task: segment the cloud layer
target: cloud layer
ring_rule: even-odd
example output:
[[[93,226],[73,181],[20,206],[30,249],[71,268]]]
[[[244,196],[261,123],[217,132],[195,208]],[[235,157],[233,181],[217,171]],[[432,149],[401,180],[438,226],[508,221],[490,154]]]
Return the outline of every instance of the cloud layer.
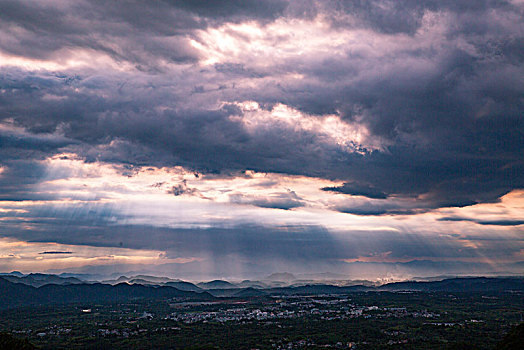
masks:
[[[83,165],[112,166],[123,180],[146,170],[183,168],[187,175],[175,179],[159,177],[156,187],[149,184],[151,193],[172,196],[177,200],[245,208],[296,215],[317,210],[361,217],[415,216],[455,208],[500,202],[502,197],[524,188],[524,31],[524,3],[515,0],[451,1],[416,0],[328,1],[301,0],[225,1],[159,1],[149,4],[131,0],[114,4],[101,1],[3,1],[0,5],[0,201],[8,202],[64,200],[98,202],[105,200],[117,202],[125,195],[144,193],[125,185],[118,191],[97,184],[97,191],[88,192],[72,179],[104,178],[96,171],[84,172]],[[494,218],[470,218],[458,210],[437,219],[436,223],[520,229],[522,221],[509,212]],[[252,174],[279,174],[262,186],[237,187],[235,182]],[[229,217],[229,226],[234,227],[250,222],[256,226],[265,215],[252,213]],[[297,191],[304,183],[288,179],[309,179],[313,191]],[[78,162],[76,166],[56,167],[60,159]],[[329,225],[313,218],[314,227]],[[57,190],[42,190],[47,183]],[[24,239],[32,239],[30,229]]]

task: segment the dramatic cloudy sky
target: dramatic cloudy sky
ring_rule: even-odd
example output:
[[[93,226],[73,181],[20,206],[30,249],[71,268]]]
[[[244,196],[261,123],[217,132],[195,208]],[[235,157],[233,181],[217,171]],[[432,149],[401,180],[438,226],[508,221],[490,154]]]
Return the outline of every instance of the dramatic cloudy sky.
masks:
[[[100,273],[143,271],[179,277],[256,277],[280,270],[303,274],[329,271],[351,278],[396,278],[447,273],[476,274],[524,273],[524,1],[520,0],[271,0],[73,1],[51,0],[32,1],[4,0],[0,2],[0,270],[89,272]]]

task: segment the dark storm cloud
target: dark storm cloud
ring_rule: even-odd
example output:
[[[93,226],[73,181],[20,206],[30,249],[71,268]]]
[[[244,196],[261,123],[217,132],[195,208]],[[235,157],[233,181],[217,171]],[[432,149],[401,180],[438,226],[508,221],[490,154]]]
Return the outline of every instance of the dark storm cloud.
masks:
[[[514,6],[510,2],[502,0],[482,0],[478,1],[458,0],[404,0],[400,1],[390,0],[336,0],[332,1],[321,1],[317,2],[317,6],[326,11],[334,11],[352,16],[356,21],[348,23],[347,18],[334,18],[333,23],[338,26],[364,26],[377,31],[390,34],[401,33],[414,34],[419,27],[421,26],[424,14],[428,11],[436,12],[443,11],[454,13],[467,19],[485,14],[491,10],[519,11],[519,8]],[[468,30],[483,30],[484,27],[474,26]],[[460,22],[457,26],[461,26]]]
[[[173,186],[167,191],[169,194],[173,194],[175,196],[188,195],[192,195],[199,192],[198,191],[197,189],[188,187],[187,182],[188,181],[184,180],[182,182],[178,184]]]
[[[178,8],[184,9],[203,17],[208,18],[220,18],[228,20],[232,19],[237,21],[241,20],[274,19],[282,14],[288,5],[288,1],[280,0],[220,0],[216,1],[196,0],[185,0],[179,1],[176,0],[168,2]]]
[[[67,251],[46,251],[38,253],[40,255],[60,255],[64,254],[66,255],[73,254],[73,252]]]
[[[283,12],[288,3],[278,0],[256,1],[155,1],[148,3],[130,0],[117,2],[90,0],[59,4],[42,1],[28,2],[8,1],[0,3],[0,50],[15,55],[36,58],[67,58],[68,50],[78,48],[103,52],[117,60],[131,62],[139,69],[156,70],[160,61],[165,60],[169,62],[193,62],[199,59],[198,53],[190,44],[189,39],[195,30],[230,21],[258,20],[265,21],[273,19]]]
[[[94,7],[89,4],[81,2],[63,8],[44,3],[32,2],[8,2],[2,2],[0,11],[3,15],[1,26],[3,40],[0,41],[0,48],[5,52],[15,55],[42,59],[49,58],[63,59],[69,56],[68,49],[79,48],[103,52],[119,61],[126,61],[147,66],[154,66],[159,58],[175,62],[193,61],[197,59],[196,53],[189,44],[188,40],[178,34],[185,34],[185,29],[176,33],[176,26],[182,24],[182,28],[196,26],[187,16],[165,12],[158,8],[155,15],[144,9],[138,14],[138,8],[134,7],[136,12],[132,14],[127,13],[133,9],[120,3],[118,12],[109,2],[103,6]],[[138,27],[126,22],[126,13],[136,20]],[[155,22],[155,18],[166,27],[172,27],[171,31],[166,33]],[[143,30],[148,23],[150,30]]]
[[[50,180],[58,178],[67,178],[69,174],[64,173],[51,176],[50,177],[44,164],[30,160],[21,160],[0,161],[3,170],[0,176],[0,200],[7,201],[40,200],[46,200],[55,199],[55,195],[43,192],[37,189],[43,178]]]
[[[513,220],[509,219],[491,220],[486,220],[476,219],[464,217],[444,217],[437,220],[442,221],[467,221],[476,223],[482,225],[505,226],[515,226],[524,225],[524,220]]]
[[[164,101],[166,90],[174,88],[171,83],[154,90],[144,88],[139,80],[130,90],[131,96],[111,90],[121,84],[100,77],[88,79],[79,78],[74,80],[49,74],[24,76],[20,71],[5,71],[2,83],[6,90],[1,96],[0,114],[8,118],[13,118],[16,126],[26,128],[29,133],[54,133],[59,129],[64,139],[76,141],[68,147],[66,142],[59,145],[60,149],[74,150],[90,161],[120,162],[138,165],[169,165],[180,164],[202,172],[225,172],[233,170],[253,169],[263,171],[318,174],[318,162],[323,161],[325,153],[336,152],[336,147],[326,144],[318,146],[319,137],[312,133],[297,134],[278,125],[271,125],[253,135],[248,134],[240,124],[230,119],[232,115],[242,114],[234,105],[226,105],[220,109],[205,109],[206,106],[183,109],[175,107],[180,98]],[[159,105],[167,105],[166,111],[160,112],[154,110]],[[301,171],[297,169],[308,163],[308,168]],[[312,156],[318,159],[316,164],[309,161]],[[99,95],[107,91],[110,95],[104,98]],[[48,95],[61,97],[56,99],[47,99]],[[51,155],[59,147],[46,152]]]
[[[410,196],[417,198],[421,194],[433,203],[428,207],[462,206],[493,201],[515,188],[524,186],[522,153],[524,149],[523,134],[524,126],[522,94],[524,90],[522,43],[523,32],[509,19],[495,18],[504,15],[522,19],[522,8],[515,8],[507,2],[484,2],[470,6],[464,2],[419,2],[424,10],[440,10],[448,15],[453,25],[447,28],[448,38],[439,49],[406,49],[393,58],[371,58],[379,70],[382,65],[393,65],[381,75],[359,73],[358,52],[323,62],[315,62],[304,69],[325,83],[313,83],[300,92],[298,84],[278,98],[300,109],[314,113],[331,113],[335,110],[341,110],[344,117],[351,121],[358,120],[367,125],[373,134],[384,138],[391,143],[386,152],[375,152],[364,157],[347,159],[348,169],[332,168],[336,178],[342,179],[345,172],[359,190],[351,189],[350,194],[364,194],[362,189],[373,186],[375,194]],[[373,8],[378,3],[388,3],[379,11],[387,11],[394,18],[397,9],[416,5],[410,2],[364,2]],[[469,52],[459,47],[455,40],[464,40],[475,48],[476,52]],[[354,208],[349,211],[365,214],[386,213],[386,209],[360,210]],[[421,66],[408,68],[402,61],[420,62]],[[351,2],[359,12],[365,3]],[[404,31],[391,28],[385,32]],[[368,13],[372,22],[373,13]]]
[[[415,213],[436,208],[494,202],[513,189],[524,187],[524,99],[524,81],[522,7],[505,1],[374,1],[285,2],[281,1],[153,2],[147,6],[140,2],[112,3],[90,0],[57,7],[45,2],[23,2],[5,1],[0,4],[0,51],[29,58],[57,58],[59,50],[81,48],[106,53],[117,61],[138,64],[138,71],[122,72],[82,70],[54,73],[2,68],[0,76],[0,118],[27,131],[23,136],[1,136],[3,174],[0,181],[10,183],[3,196],[20,198],[24,185],[17,189],[8,173],[22,170],[7,159],[23,159],[28,162],[66,150],[76,152],[88,162],[101,161],[138,166],[182,165],[202,173],[231,173],[248,169],[259,171],[313,176],[339,181],[345,185],[326,190],[380,200],[394,198],[420,199],[416,204],[372,202],[358,206],[338,207],[340,211],[364,215]],[[257,21],[265,25],[282,15],[313,20],[319,13],[335,28],[367,28],[371,34],[390,35],[393,43],[400,34],[415,38],[427,12],[440,18],[439,27],[426,29],[442,39],[421,35],[417,42],[427,40],[428,46],[406,46],[393,52],[379,53],[350,48],[322,57],[304,55],[284,60],[264,69],[251,64],[249,54],[244,62],[223,62],[212,67],[187,66],[183,73],[166,71],[162,76],[163,62],[193,64],[203,57],[188,43],[198,30],[230,22]],[[338,113],[345,121],[367,126],[371,138],[384,140],[384,149],[351,153],[325,141],[313,131],[298,131],[291,126],[269,125],[250,134],[232,117],[244,113],[232,103],[251,99],[268,108],[280,102],[312,114]],[[280,79],[282,73],[298,73],[302,79]],[[301,202],[291,201],[273,206],[288,209]],[[238,80],[253,79],[252,83],[237,89]],[[27,167],[27,184],[38,177]],[[251,199],[251,204],[268,207],[272,203]]]
[[[8,123],[0,126],[0,200],[46,199],[50,197],[34,191],[36,187],[47,174],[45,165],[41,164],[40,161],[54,154],[62,147],[75,143],[75,141],[66,138],[60,135],[52,134],[34,134],[14,128],[13,125]],[[68,173],[56,174],[48,178],[59,176],[60,177],[68,177]]]
[[[413,199],[407,198],[408,199],[392,200],[378,200],[368,199],[356,202],[351,201],[347,203],[342,202],[341,204],[334,205],[332,209],[345,213],[363,216],[399,215],[410,215],[423,213],[442,206],[446,207],[451,205],[439,205],[431,201],[413,201]]]
[[[348,194],[358,196],[364,196],[369,198],[378,199],[385,199],[387,198],[386,194],[370,186],[360,186],[350,183],[346,183],[341,186],[335,187],[325,187],[321,190]]]

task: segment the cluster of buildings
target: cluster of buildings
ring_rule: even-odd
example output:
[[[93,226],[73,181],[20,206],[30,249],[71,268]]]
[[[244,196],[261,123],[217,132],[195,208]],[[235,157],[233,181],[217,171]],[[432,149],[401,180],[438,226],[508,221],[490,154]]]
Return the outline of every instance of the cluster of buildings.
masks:
[[[258,305],[254,308],[248,304],[232,307],[226,304],[229,308],[222,308],[211,310],[195,310],[190,307],[194,305],[185,305],[169,315],[165,318],[189,324],[199,322],[217,322],[221,323],[233,321],[259,321],[273,319],[283,319],[315,316],[324,320],[347,319],[359,317],[366,318],[389,318],[412,317],[437,318],[441,315],[426,310],[410,312],[405,307],[389,308],[380,308],[376,306],[363,306],[351,304],[349,299],[345,297],[337,298],[332,297],[327,299],[307,297],[288,296],[276,298],[272,303]]]

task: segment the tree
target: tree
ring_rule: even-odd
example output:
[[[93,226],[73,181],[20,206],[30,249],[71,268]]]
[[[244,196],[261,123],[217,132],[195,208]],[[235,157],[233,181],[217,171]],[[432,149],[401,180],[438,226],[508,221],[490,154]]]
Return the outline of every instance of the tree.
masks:
[[[521,350],[524,345],[524,323],[522,323],[511,330],[497,345],[496,350]]]
[[[19,339],[14,337],[10,334],[6,333],[0,333],[0,350],[10,350],[14,349],[21,350],[29,350],[36,349],[34,345],[33,345],[26,339]]]

